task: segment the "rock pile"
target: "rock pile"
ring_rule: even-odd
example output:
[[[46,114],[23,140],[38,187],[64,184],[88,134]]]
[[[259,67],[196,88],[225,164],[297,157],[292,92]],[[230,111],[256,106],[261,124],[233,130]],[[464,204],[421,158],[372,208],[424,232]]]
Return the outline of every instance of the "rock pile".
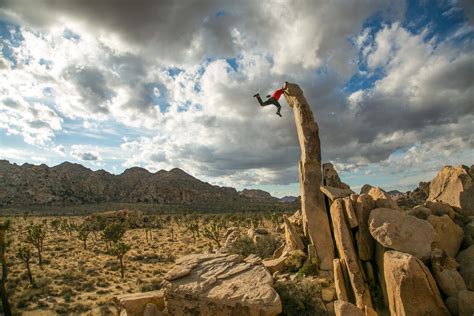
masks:
[[[378,314],[405,315],[472,315],[474,303],[473,281],[474,251],[472,228],[474,217],[465,216],[472,213],[470,198],[465,196],[463,192],[472,192],[472,179],[468,171],[473,168],[460,167],[445,167],[431,183],[428,200],[408,211],[402,211],[392,198],[379,188],[366,186],[361,195],[352,194],[348,197],[336,197],[324,187],[320,187],[331,203],[330,215],[337,252],[339,258],[334,260],[334,278],[338,300],[335,304],[335,315],[353,314],[368,315],[367,310],[375,309]],[[356,210],[354,219],[352,209]]]

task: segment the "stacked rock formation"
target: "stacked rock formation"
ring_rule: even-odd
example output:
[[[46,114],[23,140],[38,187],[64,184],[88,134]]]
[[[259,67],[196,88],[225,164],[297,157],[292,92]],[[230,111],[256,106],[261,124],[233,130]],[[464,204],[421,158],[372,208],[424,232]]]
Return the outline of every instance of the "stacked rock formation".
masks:
[[[469,171],[474,169],[463,166],[448,167],[442,169],[430,186],[430,200],[407,211],[403,211],[387,193],[379,188],[366,186],[361,195],[338,192],[337,196],[326,187],[321,187],[331,204],[330,213],[338,257],[334,260],[333,271],[338,301],[334,305],[336,315],[344,315],[348,313],[355,315],[381,314],[402,315],[472,315],[474,311],[473,273],[474,267],[473,216],[465,216],[472,211],[469,197],[463,195],[472,189]]]

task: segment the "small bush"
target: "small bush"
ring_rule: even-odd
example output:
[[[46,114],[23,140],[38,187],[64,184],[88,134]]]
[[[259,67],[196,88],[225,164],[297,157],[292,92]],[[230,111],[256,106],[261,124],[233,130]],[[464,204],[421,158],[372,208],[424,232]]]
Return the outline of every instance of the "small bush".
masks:
[[[232,244],[228,248],[229,253],[239,254],[245,257],[253,253],[263,259],[270,258],[273,254],[276,249],[281,245],[281,242],[272,236],[271,235],[265,236],[261,236],[255,244],[248,236],[244,235],[237,240]]]
[[[325,315],[326,311],[323,303],[316,294],[320,291],[320,287],[317,282],[309,280],[304,280],[298,283],[293,281],[277,282],[275,285],[275,289],[278,293],[281,299],[283,309],[281,315],[286,315],[291,316],[295,315],[300,316]]]
[[[286,260],[286,264],[289,272],[298,272],[303,265],[306,256],[305,253],[299,250],[298,250],[291,252],[289,256]]]
[[[228,248],[229,253],[241,255],[245,257],[251,254],[256,252],[256,248],[254,243],[253,242],[249,237],[245,235],[240,238],[230,245]]]
[[[153,279],[149,282],[144,283],[141,285],[140,286],[140,290],[141,292],[145,292],[159,290],[162,288],[162,280],[157,278],[158,279]]]
[[[281,246],[281,241],[277,239],[270,235],[264,235],[259,238],[256,244],[256,255],[263,259],[269,258],[273,256],[273,254],[277,248]]]
[[[318,269],[318,261],[315,259],[310,259],[308,258],[304,263],[302,267],[299,269],[298,274],[300,274],[306,276],[317,275]]]

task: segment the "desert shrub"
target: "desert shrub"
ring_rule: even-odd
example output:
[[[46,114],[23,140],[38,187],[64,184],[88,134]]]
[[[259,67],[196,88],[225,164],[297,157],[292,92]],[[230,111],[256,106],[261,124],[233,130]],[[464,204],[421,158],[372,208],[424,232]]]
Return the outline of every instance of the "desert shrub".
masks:
[[[273,254],[277,248],[281,246],[281,241],[275,238],[274,236],[270,235],[265,235],[260,237],[257,241],[256,246],[256,250],[255,254],[261,258],[263,259],[272,257]]]
[[[248,236],[244,235],[228,247],[228,252],[235,254],[239,254],[245,257],[253,253],[263,259],[272,257],[274,252],[282,243],[271,235],[266,236],[262,236],[257,239],[257,243],[254,243]]]
[[[88,305],[80,303],[76,303],[71,309],[70,307],[70,311],[77,313],[81,313],[89,311],[92,308]]]
[[[307,258],[303,265],[301,267],[298,271],[298,275],[299,274],[306,276],[317,275],[318,269],[318,263],[317,259],[313,258],[314,259]]]
[[[237,240],[228,247],[228,249],[229,253],[241,255],[245,257],[256,252],[256,247],[252,240],[248,237],[249,236],[244,235]]]
[[[54,310],[57,314],[62,315],[66,315],[68,314],[68,310],[67,305],[63,304],[60,304],[56,305]]]
[[[140,291],[143,292],[159,290],[162,288],[162,279],[156,278],[157,279],[153,279],[149,282],[146,282],[140,285]]]
[[[286,263],[288,271],[293,272],[298,272],[303,265],[303,264],[305,260],[306,256],[304,252],[300,250],[296,250],[296,251],[291,252],[286,260]]]
[[[300,316],[325,315],[326,311],[323,303],[316,294],[321,290],[319,285],[317,282],[309,280],[304,280],[300,282],[287,281],[281,282],[277,282],[275,285],[275,289],[278,293],[281,299],[283,309],[281,315],[286,315],[290,316],[295,315]]]

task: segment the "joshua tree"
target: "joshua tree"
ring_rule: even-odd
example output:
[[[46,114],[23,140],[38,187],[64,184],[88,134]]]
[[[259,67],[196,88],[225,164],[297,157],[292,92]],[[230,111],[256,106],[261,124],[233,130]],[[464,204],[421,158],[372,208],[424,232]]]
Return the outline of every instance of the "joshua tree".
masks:
[[[61,227],[61,222],[60,220],[56,218],[57,219],[53,219],[50,223],[51,227],[53,228],[56,233],[59,233],[60,225]]]
[[[77,226],[76,230],[78,234],[78,238],[83,242],[83,249],[86,250],[87,250],[87,241],[88,237],[91,232],[90,227],[85,223],[80,224],[82,225]]]
[[[33,224],[27,227],[27,236],[26,240],[29,244],[30,243],[36,247],[38,254],[38,262],[41,269],[42,267],[42,256],[44,240],[46,236],[46,231],[43,226],[42,224]]]
[[[172,224],[170,224],[169,229],[170,234],[171,236],[171,240],[174,241],[174,230]]]
[[[110,248],[108,252],[111,255],[116,256],[118,260],[119,258],[120,264],[121,274],[122,280],[124,277],[125,269],[123,259],[124,255],[131,249],[131,246],[123,242],[118,242],[113,244]]]
[[[116,222],[111,224],[110,224],[106,227],[102,233],[102,237],[106,243],[107,249],[108,250],[109,250],[111,245],[114,244],[118,243],[122,238],[126,232],[127,228],[125,224],[120,222]]]
[[[215,221],[213,221],[204,226],[204,227],[202,231],[202,235],[207,238],[215,242],[218,248],[221,248],[220,240],[221,238],[221,225]]]
[[[0,258],[2,266],[2,276],[0,282],[0,294],[3,308],[3,312],[5,316],[11,316],[11,310],[9,302],[7,293],[5,288],[5,284],[7,279],[8,274],[8,270],[5,253],[6,253],[7,243],[6,236],[6,232],[10,225],[10,221],[8,220],[0,224]]]
[[[66,219],[65,219],[61,222],[60,226],[61,230],[62,230],[69,236],[71,236],[72,232],[75,226]]]
[[[30,267],[30,262],[32,255],[31,251],[29,247],[25,245],[23,245],[18,248],[17,252],[17,256],[25,265],[27,269],[29,280],[31,285],[35,284],[34,283]]]
[[[185,222],[186,229],[192,233],[192,235],[194,243],[196,243],[196,236],[199,236],[199,226],[198,222],[187,222],[186,224]]]
[[[145,230],[145,234],[146,242],[148,242],[150,238],[151,241],[152,239],[152,230],[156,225],[156,219],[157,218],[149,216],[151,217],[144,217],[143,220],[143,226]]]

